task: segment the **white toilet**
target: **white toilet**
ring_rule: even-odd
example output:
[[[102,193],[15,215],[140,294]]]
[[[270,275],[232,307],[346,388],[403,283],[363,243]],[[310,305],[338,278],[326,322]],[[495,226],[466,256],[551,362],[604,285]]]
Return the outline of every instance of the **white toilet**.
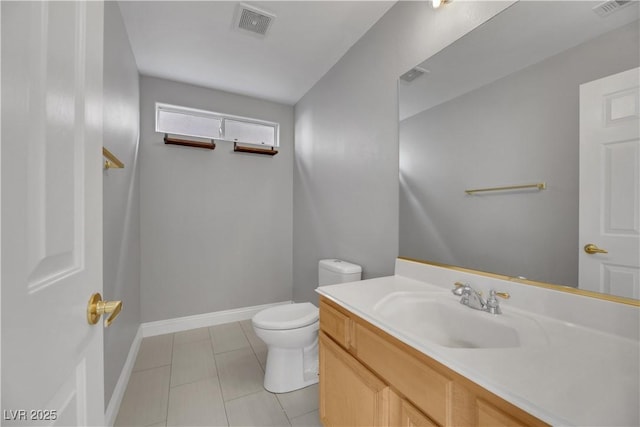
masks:
[[[283,393],[295,390],[314,384],[318,382],[318,345],[319,309],[311,303],[294,303],[265,309],[254,316],[252,322],[256,335],[264,341],[268,348],[264,385],[266,390],[276,393]],[[335,259],[319,260],[318,269],[318,286],[361,280],[361,266]]]

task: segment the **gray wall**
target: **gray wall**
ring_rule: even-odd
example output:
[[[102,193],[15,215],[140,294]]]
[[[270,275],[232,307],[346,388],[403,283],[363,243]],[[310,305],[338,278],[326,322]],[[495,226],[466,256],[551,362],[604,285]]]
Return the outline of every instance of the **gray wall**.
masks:
[[[400,255],[548,282],[578,286],[579,85],[638,66],[638,25],[634,23],[580,45],[488,85],[404,120],[400,127],[401,170],[400,215]],[[540,192],[528,191],[467,196],[463,189],[526,183],[546,180],[549,189]]]
[[[397,78],[403,73],[506,7],[513,2],[453,2],[437,10],[432,9],[429,2],[397,2],[295,106],[295,130],[296,150],[294,172],[294,249],[293,256],[294,300],[299,301],[316,301],[314,289],[317,285],[317,261],[322,258],[337,257],[362,265],[365,279],[392,274],[398,252],[398,121]]]
[[[142,321],[147,322],[268,303],[292,300],[292,219],[293,107],[281,104],[151,77],[143,76],[141,80],[141,131],[140,178],[141,200],[141,267]],[[160,102],[271,121],[280,123],[280,151],[274,157],[234,153],[232,143],[219,141],[215,150],[211,150],[165,145],[161,134],[155,132],[154,108],[156,102]]]
[[[140,323],[140,250],[139,231],[140,227],[138,169],[137,162],[139,131],[139,76],[118,5],[114,2],[105,2],[104,51],[104,146],[124,162],[126,168],[105,170],[103,177],[103,264],[103,297],[108,300],[123,300],[123,309],[117,321],[104,331],[104,343],[105,407],[110,400]]]

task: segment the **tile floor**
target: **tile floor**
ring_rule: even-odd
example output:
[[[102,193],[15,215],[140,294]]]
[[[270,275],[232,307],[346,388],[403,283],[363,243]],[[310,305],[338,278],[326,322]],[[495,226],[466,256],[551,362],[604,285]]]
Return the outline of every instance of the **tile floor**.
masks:
[[[321,426],[318,415],[318,389],[316,385],[285,394],[273,394],[263,389],[263,379],[267,350],[266,346],[254,333],[250,320],[147,338],[143,340],[114,426]]]

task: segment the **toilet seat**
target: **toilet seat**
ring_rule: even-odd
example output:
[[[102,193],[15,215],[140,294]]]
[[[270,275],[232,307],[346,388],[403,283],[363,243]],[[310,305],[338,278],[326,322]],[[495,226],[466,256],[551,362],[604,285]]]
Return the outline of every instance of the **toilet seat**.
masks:
[[[319,309],[313,304],[307,302],[305,303],[297,303],[282,305],[266,309],[256,314],[252,320],[254,326],[258,328],[270,330],[281,330],[294,329],[304,327],[319,321]]]

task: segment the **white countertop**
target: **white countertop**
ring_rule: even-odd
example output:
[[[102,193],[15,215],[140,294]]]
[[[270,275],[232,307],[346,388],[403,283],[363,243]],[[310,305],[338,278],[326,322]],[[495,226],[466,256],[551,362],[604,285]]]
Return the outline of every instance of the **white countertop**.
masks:
[[[638,340],[628,336],[606,332],[542,314],[520,309],[510,305],[508,300],[501,303],[504,318],[508,322],[509,316],[525,316],[535,321],[546,336],[544,343],[508,348],[457,348],[445,347],[393,327],[374,308],[381,299],[394,292],[432,292],[439,298],[455,301],[460,299],[450,292],[452,282],[435,285],[426,281],[398,275],[355,282],[319,287],[317,292],[395,337],[481,386],[551,425],[598,426],[640,426],[640,346]],[[490,314],[468,308],[479,316],[491,316]]]

